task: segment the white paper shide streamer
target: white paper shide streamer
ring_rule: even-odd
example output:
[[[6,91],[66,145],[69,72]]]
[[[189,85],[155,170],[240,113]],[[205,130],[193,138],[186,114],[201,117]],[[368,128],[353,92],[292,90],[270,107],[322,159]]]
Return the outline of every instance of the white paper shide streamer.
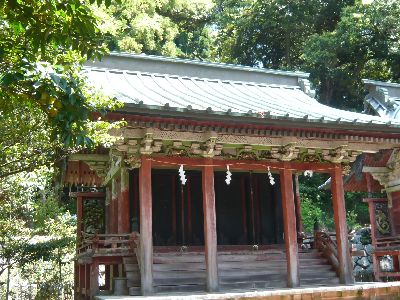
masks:
[[[269,165],[267,168],[268,172],[268,176],[270,184],[273,185],[275,184],[275,182],[274,178],[271,173]]]
[[[179,174],[182,185],[185,185],[187,181],[187,180],[184,169],[183,170],[183,166],[181,163],[179,170]]]
[[[229,185],[231,181],[231,179],[232,173],[230,172],[229,165],[227,165],[226,177],[225,181],[227,185]]]
[[[307,176],[311,178],[313,175],[313,171],[311,170],[308,170],[304,171],[304,176]]]

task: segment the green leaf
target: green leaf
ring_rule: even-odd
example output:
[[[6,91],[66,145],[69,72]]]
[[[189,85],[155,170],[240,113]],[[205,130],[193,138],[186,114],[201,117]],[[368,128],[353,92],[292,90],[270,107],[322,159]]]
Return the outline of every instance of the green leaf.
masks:
[[[6,73],[0,77],[0,85],[4,86],[8,86],[17,81],[23,79],[23,75],[22,74],[14,73]]]

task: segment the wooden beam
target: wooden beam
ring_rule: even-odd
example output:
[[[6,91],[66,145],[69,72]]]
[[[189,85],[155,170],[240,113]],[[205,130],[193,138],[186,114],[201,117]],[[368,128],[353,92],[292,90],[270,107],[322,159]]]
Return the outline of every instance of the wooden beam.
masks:
[[[75,198],[81,197],[86,199],[87,198],[103,198],[105,197],[105,193],[99,192],[71,192],[70,191],[69,196]]]
[[[214,170],[212,166],[204,166],[202,172],[202,182],[203,202],[204,224],[205,249],[206,275],[206,280],[207,290],[210,292],[214,292],[218,290],[219,286],[218,277],[217,254],[217,243],[216,220],[215,200],[214,181]],[[213,163],[207,159],[205,161],[205,165]]]
[[[338,249],[339,271],[340,282],[343,284],[349,284],[354,283],[353,271],[349,245],[348,238],[347,226],[346,221],[346,215],[344,193],[342,173],[342,169],[340,165],[335,165],[334,171],[331,173],[332,179],[332,197],[336,235],[337,245]]]
[[[153,264],[153,253],[152,230],[152,197],[151,166],[152,166],[150,157],[142,156],[141,161],[141,166],[139,170],[139,184],[140,206],[140,247],[141,263],[140,270],[142,295],[148,295],[153,293],[153,274],[152,270]]]
[[[68,156],[68,161],[82,161],[101,162],[108,162],[110,158],[108,154],[82,154],[76,153]]]
[[[285,244],[287,264],[287,286],[292,288],[300,286],[299,273],[299,268],[298,247],[297,240],[296,221],[294,197],[293,188],[293,181],[292,174],[289,163],[285,163],[284,166],[287,167],[280,171],[280,177],[282,200],[282,204],[284,227]]]
[[[130,233],[130,220],[129,185],[129,172],[126,167],[122,167],[121,170],[120,194],[118,205],[119,218],[118,219],[118,233]]]
[[[111,167],[106,176],[103,183],[104,186],[108,184],[113,178],[119,174],[121,167],[119,165],[115,165]]]
[[[249,160],[225,159],[216,158],[218,159],[208,159],[208,164],[215,168],[213,169],[226,170],[226,165],[229,164],[231,170],[242,171],[266,171],[268,166],[273,170],[282,170],[286,162],[277,161]],[[196,169],[201,169],[204,164],[204,159],[192,157],[168,157],[156,157],[152,158],[152,166],[155,167],[167,167],[165,168],[177,167],[181,164],[185,165],[185,167]],[[334,169],[334,165],[331,163],[307,162],[290,162],[290,169],[293,171],[300,170],[298,171],[311,170],[321,173],[329,173]]]

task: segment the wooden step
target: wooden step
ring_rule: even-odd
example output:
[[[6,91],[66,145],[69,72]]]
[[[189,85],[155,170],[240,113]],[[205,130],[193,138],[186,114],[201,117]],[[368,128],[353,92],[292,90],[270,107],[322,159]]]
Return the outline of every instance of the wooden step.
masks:
[[[126,271],[137,272],[139,272],[139,268],[138,264],[132,264],[128,263],[130,264],[124,264],[125,268]]]
[[[129,295],[132,296],[140,296],[142,295],[141,290],[141,288],[139,287],[129,287]]]
[[[272,280],[267,282],[265,281],[239,281],[232,283],[220,282],[220,291],[234,291],[263,289],[278,288],[285,288],[286,286],[286,281],[278,280]]]
[[[154,286],[154,291],[158,294],[169,293],[174,292],[180,292],[189,293],[198,292],[202,292],[206,291],[206,285],[204,284],[182,284],[177,285],[164,285]]]
[[[135,255],[131,255],[133,256],[126,256],[121,259],[123,259],[123,263],[126,264],[137,264],[137,259]]]

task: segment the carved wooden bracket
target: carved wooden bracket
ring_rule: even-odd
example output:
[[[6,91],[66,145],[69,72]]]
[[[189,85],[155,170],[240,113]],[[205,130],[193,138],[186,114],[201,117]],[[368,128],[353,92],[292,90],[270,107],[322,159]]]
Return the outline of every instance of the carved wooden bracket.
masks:
[[[371,174],[373,178],[379,182],[384,188],[388,194],[389,202],[389,206],[391,206],[390,200],[390,193],[393,192],[400,191],[400,149],[396,148],[398,149],[394,149],[385,167],[369,167],[367,166],[363,167],[363,171]]]

